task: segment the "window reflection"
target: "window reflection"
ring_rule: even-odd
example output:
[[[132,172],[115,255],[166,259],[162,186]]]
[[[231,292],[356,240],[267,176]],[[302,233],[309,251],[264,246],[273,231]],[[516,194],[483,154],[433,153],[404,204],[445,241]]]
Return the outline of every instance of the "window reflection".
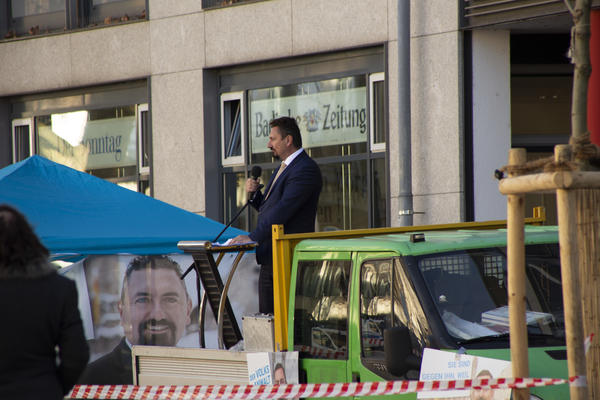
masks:
[[[301,352],[304,358],[343,359],[347,358],[348,314],[348,296],[351,260],[316,260],[314,261],[299,261],[295,301],[294,324],[294,349]]]
[[[267,146],[270,129],[268,125],[269,121],[280,116],[290,116],[297,119],[302,135],[304,148],[314,150],[313,156],[344,155],[345,145],[354,144],[354,153],[365,152],[368,127],[366,77],[361,75],[312,82],[306,82],[297,84],[258,89],[248,91],[249,111],[249,130],[251,157],[251,162],[271,162],[272,158]]]
[[[224,209],[225,220],[231,221],[234,215],[236,215],[246,202],[245,182],[246,178],[244,172],[239,172],[235,173],[229,173],[224,175],[225,199],[225,211]],[[245,217],[248,212],[247,208],[232,224],[232,226],[245,230]]]
[[[361,338],[362,358],[376,360],[384,360],[384,333],[386,329],[399,326],[405,326],[409,329],[414,355],[421,356],[423,349],[430,344],[431,331],[421,307],[420,303],[404,270],[398,259],[384,259],[380,260],[370,260],[363,263],[361,267],[360,278],[360,298]],[[373,366],[367,362],[366,367]]]
[[[334,164],[320,165],[323,181],[323,185],[317,212],[318,229],[323,231],[368,228],[368,193],[366,160]]]
[[[65,10],[65,0],[47,0],[43,1],[37,0],[11,0],[11,7],[12,17],[16,18],[47,13]]]
[[[70,167],[114,182],[133,190],[137,190],[137,126],[135,105],[93,110],[81,110],[64,113],[58,113],[36,117],[37,153],[42,156],[56,162]]]

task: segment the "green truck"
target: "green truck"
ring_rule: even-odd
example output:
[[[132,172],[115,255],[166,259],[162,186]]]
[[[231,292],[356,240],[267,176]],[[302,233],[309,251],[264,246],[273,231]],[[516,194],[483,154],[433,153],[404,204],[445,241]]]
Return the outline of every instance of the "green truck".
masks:
[[[506,229],[462,229],[424,230],[402,233],[377,233],[370,229],[367,236],[333,237],[317,233],[306,236],[274,234],[276,262],[276,281],[286,280],[284,261],[291,256],[290,285],[280,285],[288,299],[286,321],[279,333],[287,331],[287,340],[279,338],[282,347],[300,352],[300,380],[309,383],[418,379],[422,354],[426,347],[504,360],[510,360],[507,293]],[[561,278],[557,227],[527,226],[525,231],[528,340],[531,377],[567,378],[567,369]],[[531,389],[532,398],[565,399],[569,397],[568,385]],[[413,393],[402,398],[416,398]]]
[[[425,348],[502,360],[510,360],[508,312],[506,238],[505,221],[482,222],[298,234],[285,234],[282,226],[273,226],[274,284],[275,306],[270,342],[275,350],[299,351],[299,377],[301,383],[365,382],[387,380],[418,380]],[[530,377],[567,378],[567,370],[561,277],[557,227],[527,225],[525,229],[528,346]],[[137,373],[136,382],[140,384],[248,384],[245,353],[224,350],[157,348],[153,346],[134,346],[133,354],[152,358],[151,366],[161,361],[160,374],[153,368]],[[568,385],[531,389],[532,399],[557,400],[569,399]],[[182,242],[181,248],[192,253],[198,262],[205,258],[211,243]],[[194,358],[197,366],[186,368],[184,377],[179,366],[185,357]],[[398,396],[404,399],[417,398],[415,393]],[[529,223],[544,221],[538,216],[525,221]]]

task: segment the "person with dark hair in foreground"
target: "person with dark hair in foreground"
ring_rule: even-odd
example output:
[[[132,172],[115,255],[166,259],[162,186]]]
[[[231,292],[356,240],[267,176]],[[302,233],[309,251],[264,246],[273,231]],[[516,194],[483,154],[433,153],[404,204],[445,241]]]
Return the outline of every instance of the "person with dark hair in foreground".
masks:
[[[0,399],[36,400],[41,399],[62,399],[71,389],[84,369],[89,358],[89,352],[78,307],[78,295],[75,282],[58,274],[56,269],[49,262],[49,253],[34,232],[24,215],[11,206],[0,204],[0,306],[3,328],[0,333]]]
[[[273,286],[272,239],[272,224],[283,224],[285,233],[314,232],[318,201],[322,186],[322,177],[318,164],[303,150],[301,133],[295,119],[288,117],[281,117],[270,121],[271,130],[267,147],[271,150],[273,157],[282,161],[281,165],[275,169],[265,189],[265,194],[260,192],[257,180],[250,178],[245,182],[251,206],[258,210],[258,220],[256,228],[248,235],[240,235],[232,239],[231,244],[243,243],[251,241],[257,242],[256,257],[257,263],[261,265],[259,276],[259,311],[264,314],[272,314],[274,310]]]
[[[78,382],[82,384],[133,384],[131,345],[150,345],[175,346],[185,333],[185,326],[190,323],[192,303],[187,292],[179,265],[168,256],[158,256],[138,256],[129,263],[123,279],[119,311],[125,336],[112,351],[90,364]]]

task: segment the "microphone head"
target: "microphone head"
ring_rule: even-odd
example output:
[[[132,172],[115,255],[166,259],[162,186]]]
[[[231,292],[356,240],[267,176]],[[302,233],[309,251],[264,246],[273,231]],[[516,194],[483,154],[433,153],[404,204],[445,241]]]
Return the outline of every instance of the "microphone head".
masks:
[[[259,166],[253,166],[251,170],[251,175],[254,180],[258,179],[261,176],[262,172],[262,168]]]

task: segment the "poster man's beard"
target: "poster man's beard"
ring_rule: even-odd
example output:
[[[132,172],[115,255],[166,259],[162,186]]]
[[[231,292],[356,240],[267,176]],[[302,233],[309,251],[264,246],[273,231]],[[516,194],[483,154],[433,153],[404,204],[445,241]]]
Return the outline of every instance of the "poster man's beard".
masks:
[[[140,345],[152,345],[175,346],[177,340],[175,336],[176,329],[174,323],[165,319],[158,320],[152,319],[141,322],[138,327],[139,339]],[[165,326],[168,328],[164,331],[160,331],[153,332],[153,328],[158,326]]]

